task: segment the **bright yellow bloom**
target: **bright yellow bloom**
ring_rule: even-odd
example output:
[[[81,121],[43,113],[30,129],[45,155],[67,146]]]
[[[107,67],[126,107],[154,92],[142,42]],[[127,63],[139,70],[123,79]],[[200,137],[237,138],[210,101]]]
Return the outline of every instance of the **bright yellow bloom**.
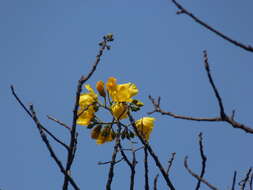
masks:
[[[114,103],[111,107],[112,112],[114,117],[118,120],[127,118],[128,114],[127,116],[127,105],[126,105],[123,103],[116,103],[118,102]]]
[[[97,138],[96,143],[99,144],[104,144],[106,142],[111,142],[113,139],[113,135],[112,137],[113,133],[111,129],[109,128],[111,127],[105,127],[100,133],[98,137]]]
[[[77,124],[79,125],[83,125],[85,126],[89,125],[93,118],[94,118],[95,114],[94,115],[95,111],[93,107],[94,106],[89,106],[88,108],[82,108],[84,109],[80,108],[78,111],[78,114],[79,116],[77,120]]]
[[[84,93],[80,95],[79,104],[78,116],[79,116],[77,120],[77,124],[82,125],[89,125],[91,121],[94,117],[95,110],[93,105],[97,100],[97,95],[94,91],[90,86],[91,85],[87,85],[85,86],[88,91],[87,93]]]
[[[153,129],[154,125],[155,118],[151,117],[145,117],[141,118],[142,119],[136,121],[135,124],[140,135],[147,141],[148,141],[151,133]]]
[[[132,101],[131,97],[135,96],[138,92],[138,90],[135,84],[131,83],[119,84],[118,86],[116,78],[110,77],[106,85],[107,89],[109,93],[112,98],[113,101],[118,102],[130,102]]]
[[[104,88],[104,85],[103,80],[102,82],[101,80],[96,83],[96,88],[99,93],[102,97],[105,97],[106,95]]]
[[[87,107],[87,106],[92,104],[96,102],[97,100],[97,95],[91,87],[90,85],[85,85],[85,87],[88,91],[88,93],[84,93],[80,95],[79,104],[80,107]]]

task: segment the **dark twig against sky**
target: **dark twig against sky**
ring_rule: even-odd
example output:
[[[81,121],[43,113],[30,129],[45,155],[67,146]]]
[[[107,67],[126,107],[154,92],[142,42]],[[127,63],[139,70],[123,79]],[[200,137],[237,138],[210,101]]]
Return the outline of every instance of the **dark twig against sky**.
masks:
[[[145,177],[145,190],[149,190],[149,176],[148,161],[148,152],[147,147],[144,147],[144,169],[145,173],[144,171]]]
[[[204,153],[204,148],[202,140],[203,141],[202,133],[200,133],[199,136],[199,148],[202,161],[202,165],[201,169],[202,167],[201,171],[200,178],[203,179],[205,172],[207,158]],[[195,189],[198,190],[200,189],[201,181],[199,178]]]
[[[73,112],[73,120],[72,124],[70,141],[69,145],[69,149],[67,158],[66,169],[67,172],[70,172],[71,166],[73,162],[76,148],[77,143],[76,124],[78,117],[78,112],[80,95],[82,90],[82,87],[85,82],[90,79],[91,75],[92,76],[96,69],[98,64],[99,64],[101,56],[102,56],[105,49],[110,49],[110,46],[106,43],[113,41],[112,35],[107,35],[103,37],[103,41],[99,43],[100,47],[98,54],[97,54],[95,62],[92,67],[91,71],[89,72],[87,76],[81,76],[80,80],[78,82],[76,93],[76,97]],[[63,190],[67,190],[68,188],[68,178],[65,177],[63,186]]]
[[[72,178],[65,170],[62,163],[57,156],[52,147],[45,133],[46,132],[57,142],[61,144],[66,148],[64,143],[63,143],[44,127],[39,121],[36,115],[33,105],[30,105],[30,112],[29,110],[24,104],[18,96],[15,91],[14,86],[11,86],[11,90],[13,95],[17,101],[26,112],[32,119],[35,123],[40,134],[42,140],[45,144],[51,156],[56,163],[60,170],[64,175],[68,179],[75,190],[79,190],[79,188],[75,182]]]
[[[188,172],[194,177],[198,180],[199,180],[203,183],[207,185],[210,189],[214,190],[218,190],[218,188],[217,188],[209,183],[209,182],[199,176],[192,171],[188,166],[187,159],[189,158],[186,156],[184,161],[184,165]]]
[[[196,22],[210,31],[214,33],[222,38],[227,41],[235,45],[236,46],[241,48],[247,51],[252,52],[253,52],[253,48],[252,46],[243,44],[231,38],[219,31],[215,29],[209,25],[205,22],[201,20],[192,13],[187,10],[180,4],[175,0],[172,0],[172,1],[176,6],[179,10],[177,13],[178,14],[185,14],[191,18]]]
[[[151,96],[149,96],[149,98],[153,105],[154,108],[155,109],[147,114],[152,114],[156,112],[157,112],[163,115],[167,115],[178,119],[190,120],[195,121],[217,122],[225,122],[229,123],[232,127],[243,130],[244,131],[253,134],[253,129],[245,125],[234,120],[234,111],[231,117],[226,114],[225,111],[221,96],[220,95],[212,77],[209,64],[208,61],[207,51],[203,51],[204,63],[209,82],[210,83],[213,90],[219,106],[219,116],[217,117],[201,117],[203,118],[198,117],[184,116],[172,113],[172,112],[165,111],[161,109],[160,104],[160,96],[157,101]]]
[[[240,181],[239,185],[242,187],[239,189],[244,190],[245,188],[247,183],[250,179],[250,175],[252,170],[252,168],[249,168],[249,169],[244,179]]]
[[[232,186],[232,190],[235,190],[236,179],[237,173],[235,170],[234,172]]]

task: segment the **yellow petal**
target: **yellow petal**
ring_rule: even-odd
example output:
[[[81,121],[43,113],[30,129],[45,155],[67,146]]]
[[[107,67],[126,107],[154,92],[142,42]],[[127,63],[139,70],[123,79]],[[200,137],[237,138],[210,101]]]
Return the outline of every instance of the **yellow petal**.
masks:
[[[78,111],[78,115],[80,115],[77,120],[77,124],[79,125],[83,125],[85,126],[89,125],[91,121],[94,117],[95,116],[94,113],[95,111],[93,107],[91,105],[87,110],[83,111],[85,110],[80,108]]]
[[[154,125],[155,118],[151,117],[144,117],[139,120],[138,120],[135,122],[137,129],[140,134],[145,140],[149,140],[150,135],[153,129]]]
[[[118,120],[122,119],[127,118],[127,105],[126,105],[123,103],[114,103],[111,107],[112,112],[114,117]]]

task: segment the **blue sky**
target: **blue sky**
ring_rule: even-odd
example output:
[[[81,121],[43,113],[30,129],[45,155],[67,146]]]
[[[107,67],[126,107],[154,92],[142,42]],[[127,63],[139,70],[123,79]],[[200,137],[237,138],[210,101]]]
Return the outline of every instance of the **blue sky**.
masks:
[[[202,50],[207,50],[213,76],[224,102],[226,112],[231,113],[235,108],[238,121],[253,126],[252,107],[253,54],[228,43],[203,28],[184,15],[176,15],[177,8],[168,0],[141,0],[137,1],[129,0],[123,1],[109,0],[105,1],[89,0],[68,1],[64,0],[1,0],[0,5],[0,50],[1,72],[0,76],[2,128],[0,135],[0,148],[2,152],[0,160],[0,188],[5,190],[16,189],[35,189],[39,190],[50,189],[60,189],[63,182],[62,176],[41,140],[37,130],[33,123],[15,101],[10,92],[9,86],[13,84],[26,105],[33,103],[41,121],[45,126],[68,143],[68,136],[66,130],[46,118],[47,113],[71,125],[72,112],[77,81],[81,75],[88,73],[97,53],[99,42],[103,35],[112,32],[115,37],[111,50],[105,53],[97,70],[89,82],[93,87],[98,80],[105,80],[112,75],[118,78],[119,83],[134,82],[139,89],[138,99],[146,103],[141,112],[135,117],[146,116],[146,112],[153,110],[148,98],[149,94],[162,98],[161,106],[166,110],[181,114],[196,116],[216,116],[218,112],[218,105],[208,82],[203,65]],[[208,156],[206,179],[221,189],[230,187],[234,170],[238,170],[241,179],[252,164],[253,154],[250,150],[252,135],[233,128],[225,123],[204,123],[184,121],[154,114],[157,119],[150,142],[165,165],[172,151],[178,153],[171,172],[171,178],[177,189],[188,189],[197,183],[183,168],[183,157],[189,155],[189,164],[194,171],[200,172],[200,159],[198,149],[198,133],[203,131],[206,155]],[[253,45],[252,1],[246,0],[242,3],[234,0],[194,1],[180,0],[182,4],[196,15],[234,39]],[[79,147],[73,169],[73,175],[82,189],[104,189],[109,166],[98,166],[97,161],[110,161],[113,144],[111,143],[101,146],[96,145],[89,137],[89,132],[85,127],[79,126]],[[117,167],[112,189],[128,189],[129,168],[121,162]],[[143,165],[143,155],[140,151],[137,156],[139,161],[136,179],[136,189],[144,188]],[[64,160],[66,153],[62,148],[54,144],[57,154]],[[158,170],[153,166],[150,170],[150,180],[157,174]],[[165,184],[160,178],[158,184],[159,189],[165,189]],[[207,189],[203,184],[201,189]]]

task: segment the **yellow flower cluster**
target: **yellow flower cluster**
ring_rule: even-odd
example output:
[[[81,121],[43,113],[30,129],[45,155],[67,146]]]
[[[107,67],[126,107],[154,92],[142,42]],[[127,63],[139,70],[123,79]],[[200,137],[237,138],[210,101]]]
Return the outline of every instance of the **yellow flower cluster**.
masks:
[[[84,87],[89,91],[80,95],[79,106],[77,124],[81,125],[88,126],[88,128],[93,128],[91,134],[91,138],[96,140],[97,144],[104,144],[102,143],[113,141],[116,135],[112,127],[113,127],[114,123],[107,123],[107,125],[100,121],[99,120],[95,113],[100,108],[104,108],[110,111],[110,112],[113,117],[113,121],[117,122],[121,122],[120,120],[127,118],[129,111],[138,111],[144,104],[138,100],[132,99],[132,97],[138,94],[138,90],[135,84],[131,83],[117,84],[116,78],[110,77],[105,86],[103,81],[98,81],[96,84],[96,88],[100,96],[104,98],[105,104],[99,103],[98,96],[91,87],[89,84]],[[148,141],[154,125],[154,118],[150,117],[143,117],[135,123],[139,134],[146,140]],[[131,129],[127,129],[124,133],[121,134],[121,137],[125,135]],[[129,138],[135,135],[127,135],[128,139]],[[109,103],[109,106],[106,104]]]

